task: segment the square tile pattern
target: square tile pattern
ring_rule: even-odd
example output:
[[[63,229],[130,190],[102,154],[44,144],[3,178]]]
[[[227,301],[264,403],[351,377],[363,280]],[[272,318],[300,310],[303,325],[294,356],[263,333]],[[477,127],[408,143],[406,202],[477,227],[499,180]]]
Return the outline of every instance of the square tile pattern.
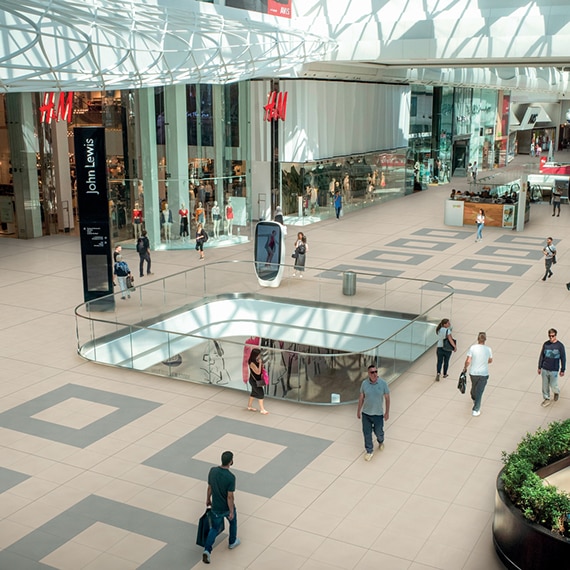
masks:
[[[81,568],[96,559],[100,552],[96,547],[105,552],[114,552],[118,559],[125,558],[125,568],[128,561],[137,563],[137,568],[149,570],[190,568],[201,560],[202,549],[195,544],[197,526],[192,524],[108,499],[92,495],[74,505],[0,552],[0,568],[7,570],[51,570],[55,568]],[[132,552],[132,545],[137,544],[136,535],[151,539],[150,543],[143,541],[146,558],[137,562],[133,557],[140,557],[140,552]],[[71,541],[84,543],[87,539],[92,542],[92,550],[85,546],[78,554]],[[93,535],[101,536],[101,524],[117,530],[115,535],[110,531],[93,543]],[[113,545],[113,536],[121,540]],[[70,556],[75,556],[70,566]]]
[[[138,398],[73,384],[67,384],[6,411],[0,414],[0,426],[46,439],[82,448],[86,447],[155,409],[162,404]],[[106,413],[98,419],[96,414],[86,426],[76,428],[63,424],[56,423],[54,414],[49,414],[50,422],[41,418],[43,413],[55,406],[60,406],[65,402],[72,398],[102,405]],[[68,413],[62,415],[64,423]],[[66,411],[69,412],[69,406],[64,406]]]
[[[233,471],[236,475],[239,490],[265,497],[272,497],[322,453],[333,442],[325,439],[286,431],[222,417],[214,417],[145,461],[144,465],[205,481],[213,464],[219,464],[220,454],[214,462],[198,459],[204,456],[204,450],[211,446],[220,449],[218,442],[230,433],[252,441],[258,441],[262,448],[265,442],[281,447],[281,452],[266,461],[254,472],[240,469],[239,453],[235,454]]]

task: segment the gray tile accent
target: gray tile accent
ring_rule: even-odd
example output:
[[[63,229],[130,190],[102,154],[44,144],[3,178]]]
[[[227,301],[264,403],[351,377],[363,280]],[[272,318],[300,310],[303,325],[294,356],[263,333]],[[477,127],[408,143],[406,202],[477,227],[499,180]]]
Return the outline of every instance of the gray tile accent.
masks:
[[[411,235],[429,236],[427,237],[457,239],[455,240],[463,239],[472,238],[475,231],[456,230],[450,229],[424,228],[412,233]]]
[[[377,285],[382,284],[388,281],[392,278],[401,275],[403,271],[373,267],[365,267],[354,265],[349,265],[341,264],[335,266],[330,269],[317,274],[316,277],[329,279],[342,280],[344,271],[356,271],[365,273],[370,272],[371,276],[358,275],[357,281],[361,283],[368,283]],[[378,275],[379,271],[381,271],[383,275]]]
[[[160,406],[159,403],[105,391],[72,384],[68,384],[6,411],[0,414],[0,426],[50,440],[82,448],[86,447]],[[108,405],[119,408],[113,412],[81,429],[75,429],[31,417],[38,413],[64,401],[70,398],[75,398]]]
[[[463,294],[473,296],[496,298],[506,291],[511,285],[511,283],[506,282],[446,275],[440,275],[432,279],[433,282],[428,283],[422,287],[423,290],[440,291],[445,290],[437,283],[445,283],[451,285],[454,289],[455,294]],[[463,289],[457,286],[457,282],[472,283],[478,283],[485,286],[479,291],[467,288]]]
[[[392,247],[407,248],[417,250],[444,251],[455,245],[454,243],[423,239],[401,238],[386,244],[386,246]]]
[[[494,242],[509,243],[514,245],[529,246],[535,248],[542,249],[546,243],[546,239],[547,235],[544,237],[535,237],[522,235],[519,233],[509,233],[500,236],[494,240]],[[556,240],[555,240],[556,244],[560,243]]]
[[[281,445],[287,448],[255,473],[248,473],[239,470],[239,455],[234,459],[236,467],[231,467],[237,478],[237,491],[244,491],[260,496],[270,498],[324,451],[332,441],[255,424],[216,416],[145,461],[145,465],[205,481],[212,464],[192,458],[226,434],[234,434],[253,439]]]
[[[486,273],[515,276],[521,276],[534,266],[530,265],[510,263],[506,261],[502,262],[489,261],[470,259],[466,259],[451,268],[455,270],[472,271],[476,273]],[[497,267],[493,269],[488,266]]]
[[[415,254],[403,252],[398,252],[387,250],[372,250],[356,258],[368,261],[377,261],[387,263],[405,264],[417,266],[433,257],[429,255]]]
[[[475,252],[475,255],[481,255],[497,257],[504,257],[510,259],[516,259],[539,260],[543,258],[542,247],[534,249],[535,248],[524,250],[526,249],[508,247],[494,246],[483,246],[480,250]]]
[[[147,570],[156,569],[182,570],[192,567],[200,561],[203,549],[194,544],[198,525],[189,523],[94,495],[91,495],[0,552],[0,568],[14,570],[53,570],[53,567],[39,562],[45,557],[71,540],[97,522],[102,523],[165,542],[165,546],[138,568]]]
[[[6,468],[0,467],[0,494],[24,481],[30,477],[29,475],[8,469]]]

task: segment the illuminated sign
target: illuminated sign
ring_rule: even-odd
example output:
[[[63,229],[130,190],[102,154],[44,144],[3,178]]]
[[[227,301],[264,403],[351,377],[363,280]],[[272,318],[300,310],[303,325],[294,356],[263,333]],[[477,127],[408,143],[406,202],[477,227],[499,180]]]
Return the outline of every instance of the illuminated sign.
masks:
[[[264,107],[265,114],[264,115],[264,121],[269,122],[279,120],[285,121],[287,104],[287,92],[280,92],[274,91],[269,93],[267,103]]]
[[[287,18],[291,18],[291,8],[292,0],[268,0],[268,14]]]
[[[56,107],[56,94],[52,92],[50,93],[44,93],[43,103],[40,107],[41,123],[51,124],[52,120],[56,121],[66,121],[70,123],[72,122],[73,100],[73,92],[64,93],[59,92]]]

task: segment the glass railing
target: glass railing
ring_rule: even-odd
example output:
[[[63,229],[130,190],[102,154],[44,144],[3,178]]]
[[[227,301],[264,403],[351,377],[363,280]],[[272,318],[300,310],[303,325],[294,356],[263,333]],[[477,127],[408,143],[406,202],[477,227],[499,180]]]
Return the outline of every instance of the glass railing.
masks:
[[[136,286],[129,299],[122,300],[119,293],[113,294],[114,309],[102,312],[100,300],[82,304],[75,309],[79,353],[89,360],[173,378],[245,390],[249,379],[247,358],[252,348],[260,348],[269,375],[268,396],[303,402],[325,404],[356,401],[368,364],[375,363],[388,383],[396,378],[437,341],[434,330],[437,323],[451,314],[452,288],[445,284],[354,270],[357,285],[353,294],[345,295],[345,271],[332,268],[306,268],[304,278],[285,278],[277,289],[259,286],[251,261],[223,261],[194,268]],[[292,267],[286,266],[285,273],[292,273]]]

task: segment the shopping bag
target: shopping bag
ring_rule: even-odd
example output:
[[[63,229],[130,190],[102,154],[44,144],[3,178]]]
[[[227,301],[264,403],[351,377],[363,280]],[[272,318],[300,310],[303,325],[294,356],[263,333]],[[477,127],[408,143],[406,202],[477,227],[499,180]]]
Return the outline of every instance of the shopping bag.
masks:
[[[196,544],[199,546],[204,547],[207,539],[208,534],[210,530],[211,525],[210,514],[211,509],[209,507],[205,512],[200,518],[198,523],[198,527],[196,540]]]
[[[466,380],[467,382],[466,376],[466,372],[467,371],[463,370],[460,375],[457,387],[459,391],[463,394],[465,393],[466,389]]]

